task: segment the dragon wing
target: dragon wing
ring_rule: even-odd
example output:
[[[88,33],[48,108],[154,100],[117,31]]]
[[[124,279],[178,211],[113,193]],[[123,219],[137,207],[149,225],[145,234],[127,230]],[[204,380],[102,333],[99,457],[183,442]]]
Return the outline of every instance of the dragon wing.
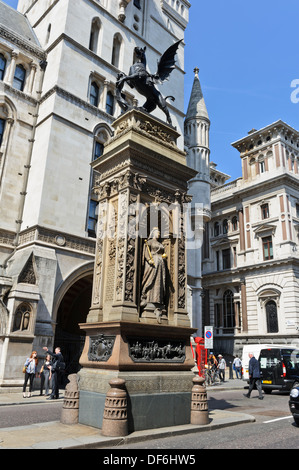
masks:
[[[177,52],[179,45],[182,41],[183,40],[179,40],[167,49],[163,54],[158,62],[157,73],[156,71],[155,79],[159,82],[161,83],[168,79],[171,73],[175,67],[175,56]]]

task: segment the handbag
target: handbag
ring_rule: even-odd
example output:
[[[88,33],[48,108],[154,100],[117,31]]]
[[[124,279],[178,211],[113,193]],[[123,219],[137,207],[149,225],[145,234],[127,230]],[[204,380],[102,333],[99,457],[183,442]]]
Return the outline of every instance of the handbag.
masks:
[[[24,365],[23,367],[23,373],[27,372],[26,371],[26,367]]]

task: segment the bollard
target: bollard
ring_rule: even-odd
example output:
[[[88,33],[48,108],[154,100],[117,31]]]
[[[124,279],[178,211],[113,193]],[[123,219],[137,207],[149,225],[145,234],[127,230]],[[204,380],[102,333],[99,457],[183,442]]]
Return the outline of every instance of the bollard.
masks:
[[[204,378],[197,376],[192,379],[194,384],[192,389],[191,408],[191,424],[198,425],[205,425],[209,424],[209,417],[207,395],[206,389],[203,384],[205,380]]]
[[[112,379],[109,383],[111,387],[106,396],[104,413],[103,418],[102,431],[102,435],[106,436],[119,437],[128,435],[127,403],[127,393],[125,387],[125,380],[121,379]]]
[[[63,405],[61,416],[61,423],[66,424],[77,424],[79,419],[79,395],[77,378],[77,374],[72,374],[68,376],[69,383],[66,385],[65,394]]]

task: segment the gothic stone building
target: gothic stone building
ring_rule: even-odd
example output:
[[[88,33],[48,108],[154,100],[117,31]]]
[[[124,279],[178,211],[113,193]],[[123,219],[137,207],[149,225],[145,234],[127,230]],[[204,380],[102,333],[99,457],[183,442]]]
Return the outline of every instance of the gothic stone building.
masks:
[[[0,389],[18,386],[22,383],[22,364],[33,348],[41,355],[43,346],[61,345],[71,373],[73,363],[76,368],[80,354],[80,332],[78,324],[85,321],[90,306],[94,258],[97,197],[92,190],[96,174],[91,171],[91,162],[102,154],[105,143],[112,134],[111,124],[121,111],[115,100],[115,85],[118,72],[128,73],[133,62],[135,46],[147,47],[148,70],[155,74],[158,59],[169,46],[183,38],[188,21],[190,3],[186,0],[84,0],[19,0],[18,12],[0,1],[0,274]],[[178,50],[176,67],[167,86],[167,94],[176,96],[176,101],[169,106],[173,123],[181,135],[178,145],[183,149],[184,115],[184,42]],[[142,105],[144,100],[125,85],[124,91],[129,102]],[[158,118],[165,119],[160,111],[155,111]]]

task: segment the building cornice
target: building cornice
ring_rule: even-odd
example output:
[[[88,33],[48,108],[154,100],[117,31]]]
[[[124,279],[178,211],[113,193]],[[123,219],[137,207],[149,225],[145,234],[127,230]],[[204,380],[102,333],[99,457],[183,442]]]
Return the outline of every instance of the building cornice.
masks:
[[[272,178],[254,183],[250,185],[247,183],[241,186],[240,189],[236,189],[235,191],[229,193],[226,198],[225,191],[221,192],[221,199],[217,200],[212,199],[211,203],[214,207],[217,206],[227,205],[230,200],[236,200],[240,201],[244,196],[247,200],[253,194],[255,195],[255,199],[258,193],[257,188],[259,188],[259,192],[261,192],[261,188],[269,190],[279,186],[280,185],[288,186],[292,187],[298,191],[299,177],[289,173],[285,172],[277,175]],[[217,192],[216,191],[222,187],[212,190],[211,195],[213,198],[213,191]],[[233,182],[228,184],[229,187]]]
[[[8,28],[2,25],[0,25],[0,36],[19,48],[35,56],[39,59],[41,60],[45,60],[47,56],[46,52],[41,48],[32,44],[32,43],[24,39],[24,38]]]
[[[287,257],[289,258],[275,259],[271,260],[249,265],[244,266],[228,270],[219,271],[215,271],[208,273],[203,273],[202,277],[203,281],[203,284],[209,285],[207,281],[212,280],[214,285],[221,283],[230,283],[243,282],[245,275],[248,276],[250,272],[258,271],[264,269],[271,270],[272,273],[274,271],[272,270],[281,266],[296,265],[299,267],[299,258],[293,257]]]

